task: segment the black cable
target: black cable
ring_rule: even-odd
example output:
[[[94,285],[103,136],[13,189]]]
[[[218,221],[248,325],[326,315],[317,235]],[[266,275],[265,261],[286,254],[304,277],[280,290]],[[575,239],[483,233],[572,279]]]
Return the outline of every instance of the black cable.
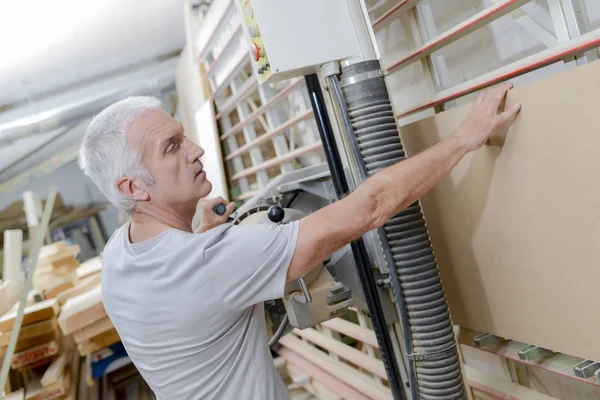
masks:
[[[382,357],[386,370],[391,391],[395,399],[405,400],[406,396],[401,381],[401,376],[391,339],[388,332],[382,307],[377,291],[377,287],[371,269],[364,241],[360,238],[350,243],[356,264],[359,277],[365,297]],[[338,151],[330,121],[327,112],[317,73],[305,76],[306,84],[315,118],[330,171],[332,180],[337,197],[341,198],[348,194],[349,188]]]

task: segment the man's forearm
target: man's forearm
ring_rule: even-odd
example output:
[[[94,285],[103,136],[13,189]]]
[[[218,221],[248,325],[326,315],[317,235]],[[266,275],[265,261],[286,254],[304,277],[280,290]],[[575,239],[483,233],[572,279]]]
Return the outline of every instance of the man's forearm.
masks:
[[[468,145],[458,136],[452,135],[419,154],[378,172],[358,187],[350,197],[354,196],[359,204],[367,204],[365,216],[368,220],[365,225],[372,229],[382,226],[386,221],[417,200],[438,183],[461,159],[468,151]]]

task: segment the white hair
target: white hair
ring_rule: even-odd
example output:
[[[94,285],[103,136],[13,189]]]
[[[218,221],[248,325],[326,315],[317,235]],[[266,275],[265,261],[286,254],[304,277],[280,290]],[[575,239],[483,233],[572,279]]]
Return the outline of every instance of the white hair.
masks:
[[[127,214],[131,214],[136,201],[118,191],[116,183],[119,178],[126,177],[130,179],[141,179],[148,185],[154,184],[154,180],[150,173],[142,165],[139,153],[135,150],[127,146],[127,132],[133,119],[143,111],[160,109],[160,102],[157,98],[142,96],[132,96],[112,104],[93,118],[86,131],[79,152],[79,164],[84,173],[94,182],[111,203]]]

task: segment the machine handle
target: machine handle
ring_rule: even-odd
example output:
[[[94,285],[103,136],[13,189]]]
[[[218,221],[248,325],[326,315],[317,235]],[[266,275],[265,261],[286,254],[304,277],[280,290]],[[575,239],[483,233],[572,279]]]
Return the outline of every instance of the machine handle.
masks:
[[[309,290],[305,280],[304,281],[304,277],[300,277],[296,280],[298,280],[299,284],[305,298],[306,303],[311,303],[312,301],[312,297]]]
[[[226,211],[226,207],[225,205],[221,203],[222,204],[217,204],[217,205],[213,207],[213,211],[218,215],[224,215]]]

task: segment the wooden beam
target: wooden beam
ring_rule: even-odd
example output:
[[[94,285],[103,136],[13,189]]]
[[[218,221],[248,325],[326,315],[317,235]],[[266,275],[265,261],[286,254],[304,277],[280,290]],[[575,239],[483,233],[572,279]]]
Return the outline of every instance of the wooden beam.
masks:
[[[27,325],[22,327],[19,336],[19,341],[26,340],[53,332],[55,332],[58,328],[57,322],[56,318],[49,319]],[[8,345],[11,333],[11,331],[6,331],[4,332],[0,332],[0,348]]]
[[[57,299],[50,299],[25,307],[23,318],[23,325],[29,324],[43,320],[52,318],[58,315],[60,308]],[[14,309],[8,312],[1,317],[0,318],[0,331],[5,332],[12,329],[18,311]]]
[[[94,323],[74,332],[73,333],[73,338],[76,343],[80,343],[87,340],[106,332],[112,330],[114,327],[111,321],[108,316]]]
[[[102,319],[107,315],[102,302],[101,286],[99,285],[90,291],[68,299],[62,308],[61,314],[58,319],[58,323],[64,335],[70,334],[84,327]]]

